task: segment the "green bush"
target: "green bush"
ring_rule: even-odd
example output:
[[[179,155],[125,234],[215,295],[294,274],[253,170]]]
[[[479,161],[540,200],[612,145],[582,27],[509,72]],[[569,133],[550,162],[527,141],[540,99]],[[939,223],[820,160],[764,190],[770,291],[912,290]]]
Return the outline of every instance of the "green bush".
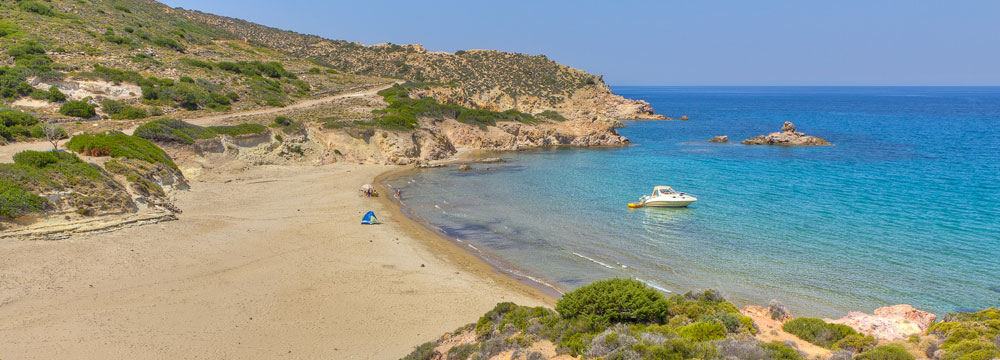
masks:
[[[262,125],[245,123],[246,124],[241,124],[229,126],[216,126],[208,127],[211,131],[218,134],[234,136],[265,133],[268,128]]]
[[[91,118],[96,116],[96,107],[86,102],[80,101],[68,101],[62,105],[59,111],[62,115],[86,118]]]
[[[628,279],[611,279],[596,282],[567,293],[557,302],[556,309],[564,318],[587,318],[595,324],[605,325],[617,322],[636,323],[662,323],[668,308],[668,303],[662,294],[648,287],[640,281]]]
[[[838,342],[848,336],[856,334],[855,330],[847,325],[827,323],[820,319],[812,318],[797,318],[787,322],[783,326],[783,330],[811,343],[827,348],[831,348]]]
[[[52,9],[36,1],[32,0],[21,0],[17,2],[19,8],[24,11],[46,16],[55,16],[56,14]]]
[[[0,23],[0,37],[6,37],[10,35],[16,34],[19,30],[17,26],[13,24],[9,23]]]
[[[110,115],[112,119],[120,120],[123,119],[140,119],[148,117],[148,113],[144,109],[129,105],[123,102],[112,100],[105,100],[101,105],[101,109],[106,113]]]
[[[49,96],[48,95],[48,100],[52,102],[59,102],[64,101],[68,98],[67,97],[64,93],[62,93],[58,87],[52,86],[50,88],[48,92]]]
[[[32,99],[41,100],[47,100],[49,96],[50,95],[48,91],[40,89],[34,89],[29,95]]]
[[[47,206],[48,200],[28,191],[26,188],[6,178],[0,178],[0,218],[6,219],[10,220],[29,213],[42,211]]]
[[[101,79],[118,83],[125,82],[138,83],[143,80],[142,75],[135,71],[123,70],[113,68],[100,65],[101,64],[94,64],[94,69],[91,75]]]
[[[666,359],[670,360],[693,359],[712,359],[716,357],[716,349],[710,343],[696,342],[680,338],[666,339],[662,344],[653,346],[637,346],[638,352],[642,354],[643,359]]]
[[[536,115],[538,117],[542,117],[555,121],[563,121],[567,120],[566,118],[557,112],[552,110],[546,110]]]
[[[994,359],[1000,357],[1000,348],[995,344],[981,340],[975,339],[973,340],[963,340],[951,345],[947,347],[942,347],[945,351],[940,360],[985,360]]]
[[[845,350],[857,353],[861,353],[866,352],[874,348],[877,344],[875,338],[869,335],[857,334],[851,334],[836,342],[833,347],[834,350]]]
[[[878,346],[871,350],[861,354],[855,357],[855,360],[914,360],[914,357],[903,348],[903,347],[895,345],[886,345],[884,346]]]
[[[151,121],[139,127],[134,131],[134,135],[151,141],[166,142],[175,142],[185,144],[192,144],[198,139],[208,139],[217,135],[210,129],[185,122],[180,120],[166,118]]]
[[[433,342],[428,342],[416,347],[413,352],[402,358],[402,360],[429,360],[433,358],[435,345]]]
[[[44,168],[49,165],[58,163],[62,161],[78,162],[82,160],[70,153],[51,151],[42,152],[38,151],[21,151],[13,156],[14,163],[20,165],[28,166],[39,169]]]
[[[158,37],[153,39],[152,40],[153,44],[162,47],[174,50],[180,52],[185,52],[185,47],[175,40],[171,38],[163,37]]]
[[[297,79],[296,75],[286,70],[280,62],[267,62],[253,61],[251,62],[242,61],[238,62],[220,62],[215,65],[223,70],[252,77],[255,76],[267,76],[273,78],[282,78]]]
[[[726,328],[720,323],[712,321],[702,321],[681,327],[677,330],[678,334],[694,341],[708,341],[721,339],[726,337]]]
[[[454,346],[448,350],[447,355],[447,359],[460,360],[465,360],[469,358],[478,348],[477,344],[471,343],[469,344],[465,344]]]
[[[203,127],[174,119],[159,119],[147,123],[139,127],[135,130],[134,135],[151,141],[166,142],[173,142],[185,144],[192,144],[198,139],[209,139],[221,134],[233,136],[262,133],[268,131],[265,126],[257,124],[241,124],[229,126],[221,126]]]
[[[104,133],[102,134],[83,134],[75,136],[65,144],[67,148],[75,152],[95,156],[110,156],[116,158],[121,157],[146,161],[152,163],[161,163],[177,170],[176,165],[163,150],[144,138],[117,133]]]
[[[794,349],[785,345],[777,341],[761,345],[768,353],[771,360],[798,360],[802,358],[800,354]]]

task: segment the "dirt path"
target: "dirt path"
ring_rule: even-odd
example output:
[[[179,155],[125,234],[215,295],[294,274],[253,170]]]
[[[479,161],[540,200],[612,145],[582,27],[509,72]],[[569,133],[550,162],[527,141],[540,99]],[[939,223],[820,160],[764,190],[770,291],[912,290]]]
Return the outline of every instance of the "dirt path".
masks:
[[[343,93],[315,99],[306,100],[287,106],[252,110],[202,117],[188,119],[184,119],[184,121],[201,126],[210,126],[219,124],[223,120],[238,117],[271,114],[312,107],[318,105],[340,99],[355,97],[371,96],[382,90],[388,88],[397,83],[378,85],[366,90]],[[131,134],[131,131],[126,132]]]
[[[201,126],[211,126],[220,124],[224,120],[238,117],[279,113],[294,110],[307,108],[330,102],[335,100],[356,97],[371,96],[382,90],[390,87],[397,83],[377,85],[368,89],[338,94],[314,99],[304,100],[288,106],[243,111],[186,119],[184,121]],[[44,141],[18,142],[0,146],[0,163],[6,163],[13,162],[12,155],[25,150],[42,151],[51,149],[51,144]],[[135,127],[122,131],[127,134],[133,134]],[[60,144],[60,148],[64,148],[62,145],[65,141]]]

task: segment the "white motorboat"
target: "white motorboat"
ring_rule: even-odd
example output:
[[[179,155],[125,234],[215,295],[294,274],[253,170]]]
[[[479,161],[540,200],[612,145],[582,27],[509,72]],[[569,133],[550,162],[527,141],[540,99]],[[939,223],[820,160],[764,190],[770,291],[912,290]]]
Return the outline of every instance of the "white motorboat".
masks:
[[[652,194],[644,196],[639,199],[642,205],[642,206],[655,207],[685,207],[698,200],[695,197],[684,193],[683,192],[679,193],[667,186],[655,186]]]

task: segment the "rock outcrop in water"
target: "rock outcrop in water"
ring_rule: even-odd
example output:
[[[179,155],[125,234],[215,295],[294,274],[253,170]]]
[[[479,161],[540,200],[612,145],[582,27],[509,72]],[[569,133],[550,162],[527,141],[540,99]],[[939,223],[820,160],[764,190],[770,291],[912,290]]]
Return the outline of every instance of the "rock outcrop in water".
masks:
[[[717,143],[728,143],[729,141],[728,136],[716,136],[709,140],[708,141],[708,142]]]
[[[872,336],[877,339],[891,341],[899,339],[906,339],[911,335],[923,333],[936,319],[936,315],[916,309],[909,305],[902,304],[876,309],[872,315],[860,312],[850,312],[845,316],[837,320],[823,319],[828,322],[847,325],[864,334]]]
[[[813,136],[809,136],[797,131],[793,123],[789,122],[785,122],[782,127],[782,131],[771,133],[767,135],[762,135],[742,141],[742,144],[749,145],[769,145],[792,146],[826,146],[833,145],[823,138]]]

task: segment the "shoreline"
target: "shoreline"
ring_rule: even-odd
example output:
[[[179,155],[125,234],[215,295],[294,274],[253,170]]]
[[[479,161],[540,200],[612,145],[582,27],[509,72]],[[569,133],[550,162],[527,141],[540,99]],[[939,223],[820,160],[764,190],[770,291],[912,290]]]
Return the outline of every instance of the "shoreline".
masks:
[[[410,167],[399,169],[392,169],[380,174],[373,180],[373,184],[382,195],[377,198],[393,216],[405,220],[400,222],[406,233],[417,239],[423,240],[432,250],[445,254],[452,262],[465,264],[467,267],[482,271],[484,267],[489,269],[488,275],[513,290],[533,295],[550,307],[554,307],[557,300],[562,295],[563,291],[555,286],[534,277],[520,269],[508,264],[502,259],[483,252],[465,242],[432,229],[430,224],[416,219],[405,207],[401,200],[394,197],[392,192],[385,182],[390,179],[421,169]],[[467,158],[451,162],[465,162]]]

